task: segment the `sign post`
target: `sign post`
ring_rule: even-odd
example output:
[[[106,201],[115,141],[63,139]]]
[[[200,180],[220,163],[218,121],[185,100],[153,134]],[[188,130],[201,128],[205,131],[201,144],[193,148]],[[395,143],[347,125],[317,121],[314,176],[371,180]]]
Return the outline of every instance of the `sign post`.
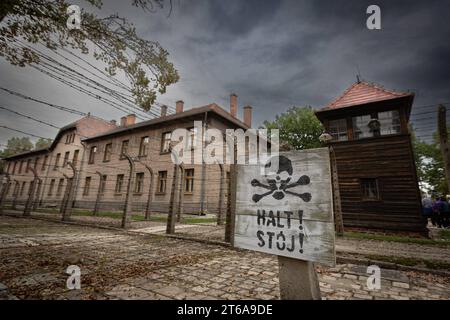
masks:
[[[264,165],[242,165],[237,167],[236,215],[234,243],[236,247],[277,255],[279,262],[280,295],[282,299],[321,299],[317,276],[313,264],[315,262],[331,266],[335,266],[335,232],[334,228],[330,162],[328,147],[301,151],[291,151],[270,157]]]

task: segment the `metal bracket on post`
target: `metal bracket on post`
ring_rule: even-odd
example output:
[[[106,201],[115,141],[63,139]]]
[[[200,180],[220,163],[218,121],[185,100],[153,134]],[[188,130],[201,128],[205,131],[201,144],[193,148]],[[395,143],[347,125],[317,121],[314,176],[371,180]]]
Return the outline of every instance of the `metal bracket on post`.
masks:
[[[70,183],[70,184],[67,189],[68,189],[68,193],[66,199],[63,209],[62,216],[62,221],[68,221],[70,218],[72,211],[72,206],[75,190],[75,182],[77,178],[77,172],[75,167],[72,162],[68,162],[68,164],[71,168],[73,172],[73,175],[71,179],[68,179],[68,183]]]
[[[99,175],[99,183],[98,190],[96,198],[96,201],[94,207],[93,216],[97,216],[99,208],[99,205],[101,196],[102,182],[103,184],[102,174],[98,171],[96,171],[96,174]]]
[[[129,215],[132,209],[131,204],[130,198],[133,179],[135,168],[134,160],[127,154],[123,152],[123,156],[128,160],[130,167],[130,172],[128,181],[127,190],[125,201],[123,214],[122,219],[121,227],[125,229],[128,226],[129,222]]]
[[[8,173],[5,173],[6,181],[6,183],[4,189],[3,187],[0,196],[0,215],[4,214],[3,213],[3,205],[7,194],[9,190],[9,185],[11,181],[11,179]]]
[[[38,178],[36,170],[33,169],[35,168],[30,167],[26,168],[31,171],[33,173],[34,177],[33,181],[31,183],[29,195],[27,200],[25,206],[23,214],[24,217],[29,217],[31,214],[31,210],[35,196],[34,197],[35,193],[36,186],[38,182]]]

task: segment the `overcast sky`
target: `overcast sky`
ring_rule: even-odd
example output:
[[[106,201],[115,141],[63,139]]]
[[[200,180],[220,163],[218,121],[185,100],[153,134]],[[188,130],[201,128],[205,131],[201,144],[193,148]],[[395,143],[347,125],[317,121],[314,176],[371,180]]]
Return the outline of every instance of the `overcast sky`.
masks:
[[[367,1],[363,0],[345,1],[317,1],[175,0],[171,15],[167,18],[167,9],[151,14],[130,6],[131,1],[106,1],[99,15],[105,16],[116,12],[134,22],[139,35],[150,40],[157,40],[170,54],[169,58],[179,71],[181,79],[157,100],[174,106],[177,99],[185,100],[185,108],[216,102],[228,110],[230,92],[238,94],[239,117],[245,104],[253,105],[255,127],[293,106],[311,105],[316,108],[321,107],[340,94],[355,81],[358,68],[364,80],[376,82],[390,89],[415,91],[416,97],[413,110],[419,113],[435,107],[421,107],[450,101],[450,1]],[[122,113],[78,92],[30,68],[14,67],[0,58],[0,86],[15,90],[46,101],[71,107],[109,119],[119,119]],[[0,92],[0,104],[61,126],[77,119],[77,116],[55,110]],[[13,115],[0,110],[0,125],[5,125],[46,137],[54,137],[57,130]],[[374,3],[381,7],[382,29],[373,31],[366,28],[366,8]],[[418,135],[426,136],[435,124],[435,119],[426,117],[416,126],[424,128]],[[18,134],[0,128],[0,143],[5,144],[7,139]],[[86,10],[92,10],[85,1],[73,1]]]

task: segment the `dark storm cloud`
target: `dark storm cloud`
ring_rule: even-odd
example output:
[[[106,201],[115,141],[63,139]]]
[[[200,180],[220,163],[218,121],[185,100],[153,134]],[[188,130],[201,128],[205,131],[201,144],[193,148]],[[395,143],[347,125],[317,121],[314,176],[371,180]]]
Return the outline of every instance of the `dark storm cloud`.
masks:
[[[147,39],[159,41],[170,54],[170,58],[180,72],[181,80],[169,88],[166,94],[160,97],[159,101],[172,105],[179,99],[184,99],[187,107],[216,102],[228,109],[228,94],[234,92],[238,94],[240,111],[245,104],[253,105],[255,126],[294,105],[323,106],[338,95],[355,81],[358,68],[364,80],[377,82],[388,88],[403,90],[411,89],[417,93],[415,107],[420,110],[420,106],[450,101],[448,69],[450,71],[450,1],[368,1],[364,0],[330,1],[321,0],[307,1],[186,0],[175,1],[171,16],[167,18],[167,11],[149,14],[130,6],[128,1],[105,2],[101,15],[117,12],[133,21],[139,34]],[[0,82],[12,88],[33,93],[48,92],[48,100],[80,106],[83,111],[93,110],[107,118],[119,117],[120,113],[56,84],[46,84],[46,78],[38,74],[24,74],[23,69],[15,69],[1,63],[1,70],[8,72],[14,69],[16,73]],[[382,30],[371,31],[366,28],[366,8],[372,4],[380,5],[382,15]],[[48,115],[61,125],[67,122],[67,115]],[[0,100],[7,101],[2,93]],[[79,2],[86,8],[86,2]],[[17,101],[8,101],[17,105]]]

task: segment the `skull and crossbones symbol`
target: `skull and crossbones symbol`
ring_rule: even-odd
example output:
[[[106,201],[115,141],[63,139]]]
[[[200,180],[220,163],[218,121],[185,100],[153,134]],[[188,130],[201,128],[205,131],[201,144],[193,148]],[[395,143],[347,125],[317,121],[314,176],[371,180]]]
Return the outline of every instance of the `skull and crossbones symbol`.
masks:
[[[308,202],[311,200],[311,193],[298,193],[286,190],[298,186],[308,185],[310,182],[310,178],[303,174],[296,182],[290,183],[292,178],[293,170],[291,160],[284,156],[278,156],[278,169],[276,173],[275,180],[270,173],[272,168],[273,157],[267,162],[264,169],[265,171],[264,177],[266,178],[267,184],[263,184],[258,180],[254,178],[251,182],[252,187],[260,187],[270,190],[262,194],[254,194],[251,199],[256,203],[260,201],[263,198],[270,195],[277,200],[283,199],[288,194],[301,198],[303,201]]]

